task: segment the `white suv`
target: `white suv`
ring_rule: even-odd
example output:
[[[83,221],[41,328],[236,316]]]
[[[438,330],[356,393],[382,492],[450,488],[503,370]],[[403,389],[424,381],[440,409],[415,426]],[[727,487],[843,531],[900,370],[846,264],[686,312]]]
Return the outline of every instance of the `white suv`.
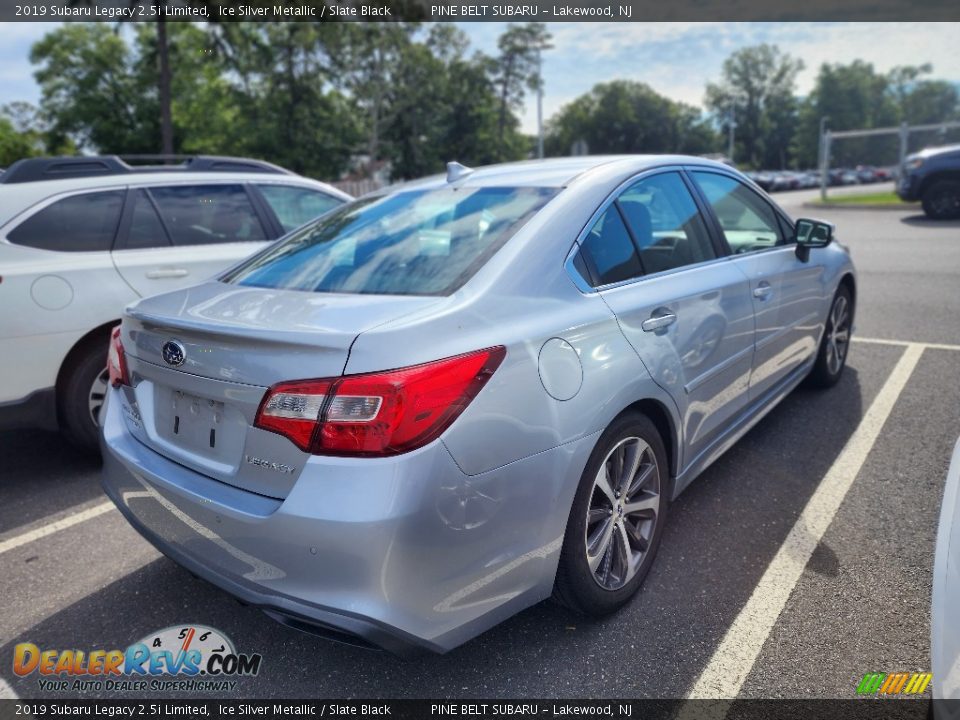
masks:
[[[62,430],[69,440],[83,448],[97,447],[97,419],[106,388],[105,360],[110,329],[118,323],[124,307],[138,298],[198,283],[242,259],[281,235],[351,199],[343,192],[261,161],[197,156],[175,165],[131,166],[116,156],[30,159],[17,162],[0,175],[0,429],[28,426]]]

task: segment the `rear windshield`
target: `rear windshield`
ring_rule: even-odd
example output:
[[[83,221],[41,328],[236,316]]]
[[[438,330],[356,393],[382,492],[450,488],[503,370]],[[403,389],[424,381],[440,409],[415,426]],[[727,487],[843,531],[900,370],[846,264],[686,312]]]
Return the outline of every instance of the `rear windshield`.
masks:
[[[556,194],[557,188],[450,188],[401,192],[382,197],[357,201],[330,213],[255,256],[223,278],[225,282],[258,287],[337,293],[421,295],[444,295],[453,292],[474,275],[496,250]]]

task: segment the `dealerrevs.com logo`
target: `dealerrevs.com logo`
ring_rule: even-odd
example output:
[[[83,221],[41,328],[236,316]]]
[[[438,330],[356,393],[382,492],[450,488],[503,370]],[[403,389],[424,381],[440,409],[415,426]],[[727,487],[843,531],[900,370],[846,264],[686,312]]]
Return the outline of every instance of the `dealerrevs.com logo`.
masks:
[[[182,625],[169,627],[150,635],[122,650],[43,649],[30,642],[16,644],[14,649],[13,670],[16,675],[22,677],[37,673],[40,690],[77,692],[94,691],[150,691],[221,692],[234,690],[239,678],[258,675],[262,661],[262,655],[238,653],[232,641],[223,632],[201,625]]]

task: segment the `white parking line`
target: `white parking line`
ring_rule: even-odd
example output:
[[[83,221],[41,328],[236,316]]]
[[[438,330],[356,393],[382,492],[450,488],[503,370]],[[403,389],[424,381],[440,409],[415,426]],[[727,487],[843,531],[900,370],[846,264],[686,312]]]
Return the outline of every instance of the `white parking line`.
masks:
[[[913,345],[926,349],[960,351],[960,345],[954,345],[950,344],[906,341],[882,338],[868,338],[853,336],[852,341],[857,343],[889,345],[903,347],[907,347]]]
[[[0,678],[0,700],[14,700],[18,699],[18,696],[9,684],[2,678]]]
[[[734,698],[738,695],[762,648],[812,555],[830,524],[879,435],[925,348],[922,343],[909,343],[906,349],[855,431],[819,485],[755,588],[751,596],[736,618],[688,695],[690,699]]]
[[[104,502],[73,515],[71,515],[9,539],[0,543],[0,555],[27,544],[101,515],[115,509],[113,502]]]

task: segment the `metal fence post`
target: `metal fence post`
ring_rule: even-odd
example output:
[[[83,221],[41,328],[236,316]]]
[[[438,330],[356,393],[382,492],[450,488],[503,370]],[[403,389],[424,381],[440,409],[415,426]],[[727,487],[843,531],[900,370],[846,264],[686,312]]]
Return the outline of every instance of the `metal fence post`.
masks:
[[[820,146],[821,144],[820,161],[820,195],[822,201],[826,201],[827,197],[828,178],[831,138],[831,131],[827,130],[821,135]]]
[[[907,122],[903,122],[899,129],[899,136],[900,144],[898,168],[902,168],[905,162],[908,148],[908,142],[910,129]]]

